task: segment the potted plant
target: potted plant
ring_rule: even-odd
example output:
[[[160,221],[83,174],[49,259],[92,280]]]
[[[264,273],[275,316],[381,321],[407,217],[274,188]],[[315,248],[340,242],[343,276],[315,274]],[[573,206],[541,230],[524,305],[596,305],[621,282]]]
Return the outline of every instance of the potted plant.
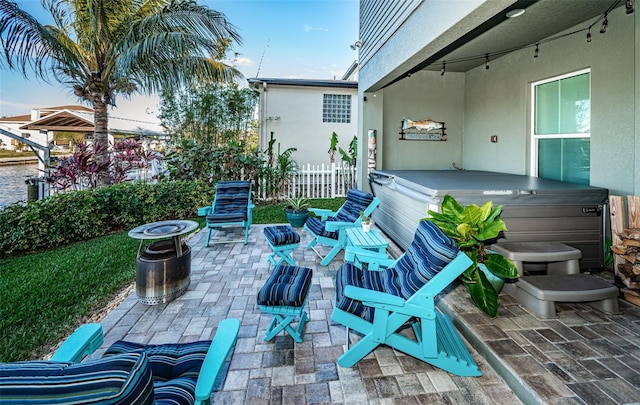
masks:
[[[480,310],[492,317],[497,317],[499,302],[499,293],[506,279],[511,281],[519,276],[518,269],[508,258],[486,249],[486,245],[498,237],[499,233],[507,229],[505,223],[499,218],[503,206],[494,206],[491,200],[480,206],[474,204],[463,207],[450,195],[445,195],[441,208],[441,213],[428,210],[430,217],[424,219],[432,222],[442,229],[444,233],[456,241],[462,251],[472,259],[473,263],[459,278],[469,291],[473,300]]]
[[[309,215],[308,209],[310,206],[309,200],[305,198],[301,197],[295,198],[290,198],[286,200],[286,205],[284,209],[288,221],[292,227],[298,228],[304,226]]]
[[[362,218],[361,222],[362,228],[364,232],[369,232],[371,228],[371,218],[364,214],[364,210],[360,212],[360,217]]]

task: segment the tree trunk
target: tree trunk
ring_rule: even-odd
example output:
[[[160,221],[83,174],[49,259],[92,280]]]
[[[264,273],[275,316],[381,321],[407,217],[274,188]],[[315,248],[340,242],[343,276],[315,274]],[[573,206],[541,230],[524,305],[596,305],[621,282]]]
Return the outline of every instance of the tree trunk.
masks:
[[[108,119],[107,104],[100,99],[96,100],[93,100],[94,114],[94,145],[96,152],[96,159],[99,166],[103,166],[109,158],[108,124]],[[103,185],[110,184],[110,174],[108,171],[104,171],[98,180],[98,185]]]

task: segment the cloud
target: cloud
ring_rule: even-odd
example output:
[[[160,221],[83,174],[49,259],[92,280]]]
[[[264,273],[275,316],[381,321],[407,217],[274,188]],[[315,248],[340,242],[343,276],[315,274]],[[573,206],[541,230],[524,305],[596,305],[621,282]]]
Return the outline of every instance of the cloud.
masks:
[[[320,31],[327,32],[330,30],[326,27],[313,27],[307,24],[306,23],[303,27],[303,29],[305,32],[314,31]]]
[[[253,66],[256,63],[250,58],[242,56],[238,56],[232,63],[238,66],[245,67]]]

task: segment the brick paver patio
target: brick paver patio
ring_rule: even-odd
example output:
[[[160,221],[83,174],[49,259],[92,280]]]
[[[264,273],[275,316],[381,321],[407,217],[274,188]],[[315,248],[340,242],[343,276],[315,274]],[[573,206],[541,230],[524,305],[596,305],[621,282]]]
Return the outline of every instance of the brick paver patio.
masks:
[[[226,243],[204,247],[204,232],[198,232],[189,241],[192,251],[191,286],[186,294],[167,304],[149,306],[139,303],[134,292],[101,321],[105,332],[105,345],[92,357],[97,357],[114,341],[122,339],[145,343],[185,342],[212,338],[219,321],[227,317],[240,318],[242,327],[235,349],[228,361],[224,380],[220,379],[212,401],[218,404],[496,404],[539,403],[568,404],[626,404],[640,401],[640,308],[621,301],[623,315],[605,316],[585,305],[560,305],[559,319],[543,320],[530,313],[507,295],[503,293],[500,317],[491,320],[476,309],[462,286],[451,288],[438,306],[453,317],[458,328],[474,346],[467,345],[483,373],[483,377],[457,377],[388,348],[380,348],[352,368],[342,368],[335,363],[345,348],[345,328],[330,321],[334,296],[334,276],[343,259],[341,254],[328,266],[320,266],[318,257],[305,247],[310,235],[300,229],[302,241],[293,254],[298,265],[312,268],[314,272],[308,305],[310,320],[304,329],[304,343],[295,343],[291,337],[282,333],[270,342],[262,341],[272,315],[261,314],[255,297],[269,274],[270,266],[267,260],[270,251],[263,234],[264,226],[253,225],[248,244]],[[221,232],[223,238],[238,239],[240,231]],[[389,251],[393,257],[400,253],[392,242]]]

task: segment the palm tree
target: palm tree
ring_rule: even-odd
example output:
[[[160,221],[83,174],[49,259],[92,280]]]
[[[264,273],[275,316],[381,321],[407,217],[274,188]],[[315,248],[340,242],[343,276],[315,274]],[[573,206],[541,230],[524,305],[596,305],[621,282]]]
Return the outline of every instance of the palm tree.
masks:
[[[101,162],[107,161],[108,131],[108,106],[115,106],[117,95],[129,96],[134,93],[153,94],[164,90],[177,89],[194,83],[231,82],[242,78],[241,72],[221,61],[230,44],[242,41],[235,28],[223,14],[189,0],[41,0],[53,18],[55,25],[43,25],[11,0],[0,0],[0,40],[3,52],[0,62],[0,67],[21,71],[24,76],[31,70],[40,78],[47,81],[52,78],[73,90],[74,95],[93,106],[95,130],[94,143],[105,151],[99,158]]]

